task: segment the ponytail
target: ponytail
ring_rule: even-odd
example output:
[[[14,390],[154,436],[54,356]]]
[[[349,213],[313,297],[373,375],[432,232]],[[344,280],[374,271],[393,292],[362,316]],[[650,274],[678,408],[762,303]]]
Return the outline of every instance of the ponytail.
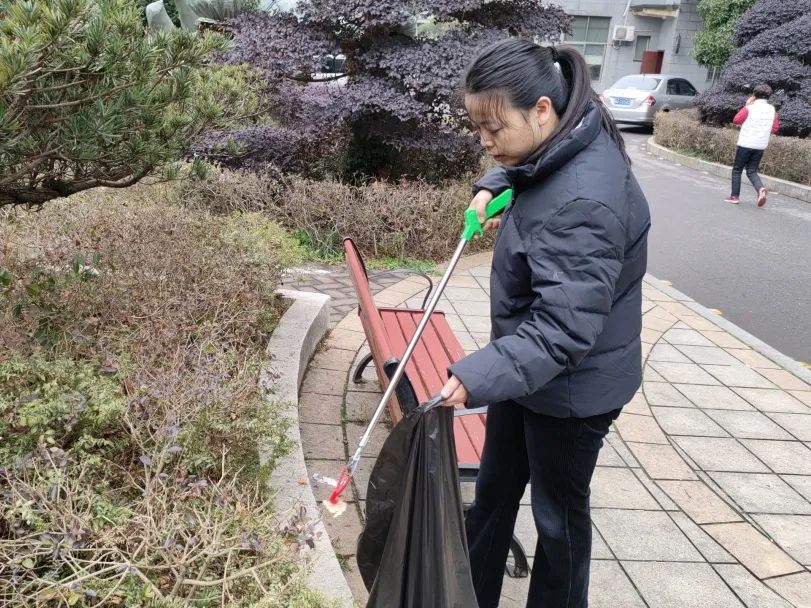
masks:
[[[566,108],[560,119],[560,123],[557,131],[546,144],[545,149],[550,147],[570,134],[580,121],[593,102],[600,114],[602,125],[611,138],[615,142],[627,164],[632,164],[625,149],[625,142],[615,122],[596,92],[592,89],[590,70],[583,56],[576,48],[569,46],[560,46],[556,52],[561,72],[569,88],[568,101]]]
[[[515,107],[525,110],[534,107],[540,97],[549,97],[560,121],[557,130],[535,153],[539,155],[569,136],[578,125],[593,102],[600,114],[602,125],[615,143],[626,162],[630,165],[623,139],[612,118],[592,88],[589,68],[584,58],[578,50],[571,46],[543,47],[529,41],[517,38],[510,38],[490,46],[481,53],[469,68],[465,78],[466,91],[471,94],[492,94],[491,105],[495,110],[499,110],[498,97],[505,95]]]

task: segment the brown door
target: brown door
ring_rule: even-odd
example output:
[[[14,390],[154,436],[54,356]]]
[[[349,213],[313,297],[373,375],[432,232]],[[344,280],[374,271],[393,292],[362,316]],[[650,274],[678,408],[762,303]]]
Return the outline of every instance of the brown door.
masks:
[[[640,73],[645,74],[657,74],[661,73],[662,64],[663,64],[664,53],[663,49],[658,51],[644,51],[641,64],[641,69]]]

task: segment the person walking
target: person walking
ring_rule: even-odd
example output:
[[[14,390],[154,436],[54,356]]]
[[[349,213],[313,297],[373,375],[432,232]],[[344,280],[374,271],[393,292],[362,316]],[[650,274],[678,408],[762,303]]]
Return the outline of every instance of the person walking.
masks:
[[[449,379],[441,391],[447,405],[463,403],[469,408],[489,404],[484,445],[474,500],[465,518],[472,574],[479,608],[498,606],[511,537],[526,484],[531,483],[531,507],[538,538],[526,606],[533,608],[582,608],[587,607],[591,542],[589,488],[600,448],[610,426],[640,386],[642,374],[641,333],[642,282],[646,271],[650,216],[647,202],[632,172],[620,132],[592,88],[589,69],[582,55],[572,47],[545,47],[520,39],[508,39],[486,49],[472,64],[465,77],[465,107],[487,153],[501,164],[478,182],[472,205],[483,222],[485,206],[494,196],[511,187],[515,196],[499,220],[486,222],[486,229],[498,227],[490,278],[492,342],[449,367]]]
[[[748,177],[757,193],[757,206],[763,208],[767,201],[767,190],[763,185],[758,172],[759,165],[769,142],[770,136],[779,130],[779,122],[775,107],[767,102],[773,91],[768,85],[762,84],[755,87],[752,95],[732,120],[734,124],[741,126],[732,171],[732,192],[724,201],[733,204],[739,204],[742,174],[745,168]]]

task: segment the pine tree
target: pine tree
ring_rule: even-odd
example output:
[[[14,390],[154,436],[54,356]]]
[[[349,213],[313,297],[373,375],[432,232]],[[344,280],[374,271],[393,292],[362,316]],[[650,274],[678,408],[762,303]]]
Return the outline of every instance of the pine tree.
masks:
[[[244,69],[207,67],[208,56],[225,49],[228,42],[219,35],[182,32],[146,36],[137,5],[130,0],[0,0],[0,206],[14,204],[37,204],[99,186],[127,187],[181,156],[191,140],[205,128],[224,127],[253,110],[256,99],[244,77]]]
[[[715,67],[724,65],[735,48],[733,37],[734,28],[745,11],[753,5],[755,0],[700,0],[698,4],[698,10],[704,24],[704,28],[696,34],[694,44],[694,55],[697,61],[702,65]]]

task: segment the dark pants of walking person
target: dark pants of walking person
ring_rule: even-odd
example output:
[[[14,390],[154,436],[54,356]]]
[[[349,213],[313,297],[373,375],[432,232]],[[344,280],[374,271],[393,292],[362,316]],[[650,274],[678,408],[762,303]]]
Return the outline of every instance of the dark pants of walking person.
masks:
[[[589,486],[603,439],[620,410],[587,418],[556,418],[535,413],[513,402],[492,405],[488,412],[485,442],[475,492],[475,499],[466,516],[466,526],[473,580],[480,608],[492,608],[498,605],[507,557],[521,498],[530,480],[532,512],[538,536],[527,602],[527,608],[587,608],[591,540],[591,527],[589,503]]]
[[[763,184],[758,173],[758,168],[764,153],[764,151],[737,146],[736,150],[736,154],[733,165],[732,176],[732,190],[731,194],[736,197],[740,196],[742,174],[745,168],[748,177],[758,194],[763,186]]]

